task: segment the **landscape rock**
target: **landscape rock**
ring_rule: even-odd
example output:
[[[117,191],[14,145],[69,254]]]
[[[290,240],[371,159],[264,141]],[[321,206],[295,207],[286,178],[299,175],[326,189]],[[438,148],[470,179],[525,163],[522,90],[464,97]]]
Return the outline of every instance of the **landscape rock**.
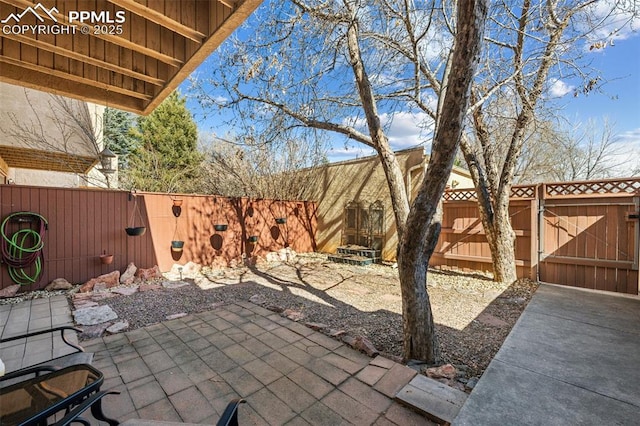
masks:
[[[111,290],[114,293],[122,295],[130,295],[134,294],[139,291],[138,290],[138,286],[131,286],[127,287],[123,287],[115,288]]]
[[[187,313],[181,312],[183,313],[178,313],[166,316],[167,321],[168,320],[171,320],[181,318],[187,316]]]
[[[159,284],[153,283],[142,283],[138,288],[139,292],[156,291],[161,289],[163,287]]]
[[[129,325],[128,321],[120,321],[115,323],[106,329],[106,331],[112,334],[113,334],[124,331],[125,330],[129,327]]]
[[[297,254],[294,250],[289,247],[285,248],[283,248],[278,251],[278,254],[280,261],[284,262],[288,262],[292,261],[296,258]]]
[[[113,271],[113,272],[96,277],[91,279],[81,286],[79,291],[83,293],[89,292],[93,290],[97,283],[101,283],[105,284],[105,288],[109,288],[114,287],[119,285],[120,273],[118,270]]]
[[[271,305],[266,306],[266,309],[270,310],[270,311],[278,313],[282,313],[285,309],[283,307],[276,305],[271,304]]]
[[[73,285],[63,278],[58,278],[51,281],[51,283],[46,286],[44,290],[48,291],[63,290],[67,290],[72,289]]]
[[[189,283],[184,281],[163,281],[161,285],[165,288],[173,289],[183,287],[189,285]]]
[[[163,278],[162,274],[158,266],[157,265],[152,268],[145,269],[143,268],[138,268],[135,274],[136,277],[146,281],[159,278]]]
[[[120,278],[120,283],[123,284],[128,285],[132,284],[135,280],[135,276],[137,271],[137,268],[133,262],[132,262],[130,263],[129,263],[126,269]]]
[[[262,305],[267,302],[266,301],[263,296],[259,295],[254,295],[249,298],[249,300],[250,302],[255,304],[258,305]]]
[[[80,292],[73,294],[73,299],[74,301],[83,300],[90,300],[92,296],[92,294],[90,293],[78,293]]]
[[[346,334],[346,332],[345,330],[341,330],[329,329],[327,332],[329,336],[336,338],[340,338],[342,336]]]
[[[105,290],[106,291],[97,292],[93,292],[91,296],[91,300],[94,301],[99,301],[111,298],[116,296],[117,295],[113,293]]]
[[[101,337],[104,332],[107,328],[111,326],[112,322],[105,322],[107,323],[98,324],[90,326],[84,326],[83,331],[81,335],[83,339],[91,339]]]
[[[94,325],[103,323],[114,320],[118,318],[117,314],[113,311],[111,307],[107,305],[103,305],[101,306],[84,308],[74,311],[73,314],[75,322],[80,325]]]
[[[375,347],[371,341],[365,337],[361,336],[356,336],[356,344],[355,348],[366,353],[370,357],[378,356],[379,352]]]
[[[328,328],[327,324],[322,323],[308,322],[304,325],[316,331],[320,331]]]
[[[342,341],[350,346],[355,349],[361,351],[365,353],[371,357],[378,356],[379,352],[371,342],[367,338],[360,335],[354,337],[350,335],[346,334],[342,336]]]
[[[108,291],[107,283],[99,282],[94,285],[93,290],[94,293],[99,293]]]
[[[15,296],[20,288],[20,286],[16,284],[17,285],[12,285],[0,290],[0,298],[7,298]]]
[[[280,262],[281,259],[280,258],[279,254],[276,252],[270,252],[266,254],[265,259],[266,261],[271,263]]]
[[[305,318],[305,315],[301,312],[290,309],[285,309],[282,313],[281,311],[281,316],[285,317],[293,321],[298,322]]]
[[[79,301],[74,301],[74,308],[77,310],[92,307],[99,306],[99,304],[91,300],[77,300]]]
[[[429,377],[435,379],[445,378],[446,379],[452,379],[456,377],[457,373],[456,369],[453,365],[449,364],[445,364],[437,367],[427,368],[424,373]]]
[[[200,276],[200,272],[202,268],[202,266],[194,262],[190,261],[183,266],[182,267],[182,276],[183,280],[185,278],[194,279]]]

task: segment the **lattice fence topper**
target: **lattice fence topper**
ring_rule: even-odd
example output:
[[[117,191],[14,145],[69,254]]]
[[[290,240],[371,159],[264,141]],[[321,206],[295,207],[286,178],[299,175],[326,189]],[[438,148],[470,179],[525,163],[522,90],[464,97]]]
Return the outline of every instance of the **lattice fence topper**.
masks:
[[[468,201],[477,199],[476,191],[472,189],[453,189],[445,191],[442,198],[446,201]],[[524,199],[537,197],[536,196],[537,185],[522,185],[520,186],[513,186],[511,189],[511,198],[519,198]]]
[[[609,180],[599,181],[569,182],[555,183],[549,183],[545,184],[545,196],[572,195],[587,195],[610,194],[640,194],[640,178],[630,178],[628,179]]]
[[[546,183],[535,185],[519,185],[511,187],[511,198],[524,199],[532,199],[537,198],[538,188],[541,184],[544,188],[544,197],[563,196],[605,195],[610,194],[635,194],[640,195],[640,178],[627,178],[625,179],[617,179],[594,181],[584,181],[562,182]],[[444,192],[443,197],[444,201],[469,201],[477,199],[475,190],[471,189],[449,189]]]

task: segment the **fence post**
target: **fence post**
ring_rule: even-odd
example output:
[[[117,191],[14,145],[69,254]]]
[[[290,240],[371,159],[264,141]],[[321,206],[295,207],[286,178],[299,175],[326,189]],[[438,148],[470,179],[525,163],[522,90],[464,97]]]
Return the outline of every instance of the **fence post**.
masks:
[[[540,270],[542,266],[542,262],[544,261],[544,218],[545,204],[546,184],[542,183],[537,188],[536,194],[537,208],[537,268],[536,281],[540,281]]]

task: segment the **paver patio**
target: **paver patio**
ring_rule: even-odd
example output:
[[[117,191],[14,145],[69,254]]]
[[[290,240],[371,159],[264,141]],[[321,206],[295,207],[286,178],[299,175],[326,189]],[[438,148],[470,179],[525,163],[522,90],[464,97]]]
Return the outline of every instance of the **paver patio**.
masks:
[[[426,418],[394,401],[394,396],[416,373],[411,369],[381,357],[372,359],[322,334],[249,302],[222,306],[207,312],[196,314],[131,331],[83,342],[84,349],[95,353],[93,365],[102,371],[106,379],[102,390],[119,390],[122,394],[106,396],[103,406],[106,414],[121,421],[136,418],[181,422],[215,424],[229,401],[237,397],[244,397],[248,403],[241,406],[239,412],[240,423],[251,425],[335,425],[339,424],[416,425],[432,424]],[[21,314],[27,322],[39,320],[39,314],[32,318],[25,312],[46,302],[0,309],[2,319]],[[3,335],[20,333],[11,322],[7,322]],[[49,310],[61,304],[58,298],[50,298]],[[0,355],[4,360],[9,351],[2,347]]]

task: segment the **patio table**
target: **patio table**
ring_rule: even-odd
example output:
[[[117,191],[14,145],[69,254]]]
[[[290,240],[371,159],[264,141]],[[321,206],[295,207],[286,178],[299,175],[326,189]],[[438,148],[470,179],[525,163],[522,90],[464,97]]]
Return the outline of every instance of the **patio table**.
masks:
[[[60,369],[56,369],[49,366],[38,366],[18,371],[20,381],[15,382],[16,375],[14,374],[0,378],[0,424],[4,426],[42,424],[48,424],[46,420],[55,414],[64,410],[65,416],[53,424],[58,425],[66,425],[72,422],[89,423],[78,417],[89,408],[96,419],[107,422],[111,426],[120,424],[115,420],[107,418],[102,411],[101,400],[105,395],[118,392],[109,392],[99,391],[104,379],[100,371],[87,364],[79,364]],[[12,379],[10,384],[7,379]]]

